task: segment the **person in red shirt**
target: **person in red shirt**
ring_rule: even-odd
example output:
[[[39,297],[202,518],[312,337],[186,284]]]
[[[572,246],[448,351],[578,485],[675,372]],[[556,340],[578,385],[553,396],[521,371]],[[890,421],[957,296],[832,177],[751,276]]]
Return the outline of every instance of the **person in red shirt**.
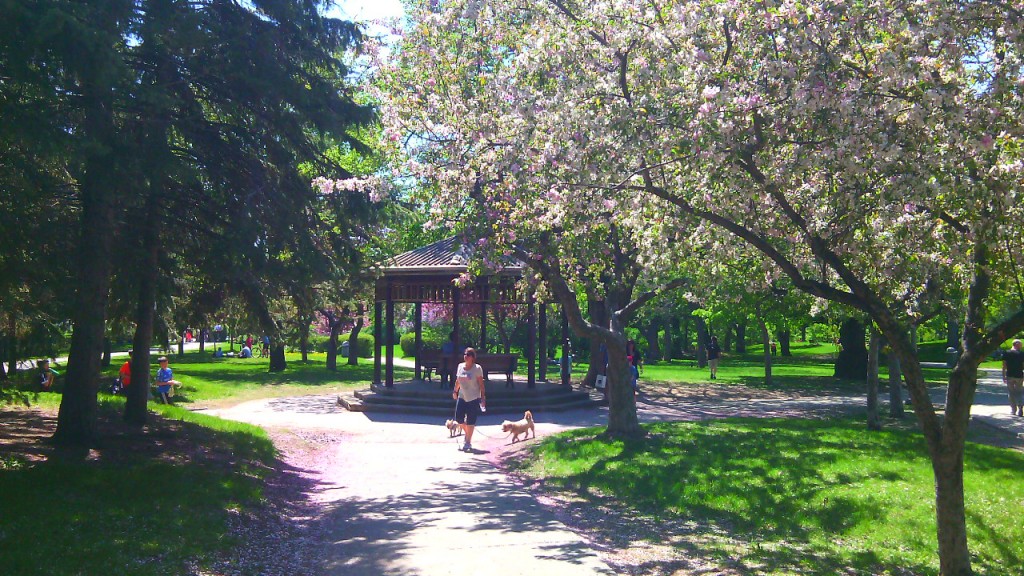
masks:
[[[131,364],[132,352],[129,350],[129,358],[121,367],[119,371],[120,388],[123,390],[130,384],[131,374]]]

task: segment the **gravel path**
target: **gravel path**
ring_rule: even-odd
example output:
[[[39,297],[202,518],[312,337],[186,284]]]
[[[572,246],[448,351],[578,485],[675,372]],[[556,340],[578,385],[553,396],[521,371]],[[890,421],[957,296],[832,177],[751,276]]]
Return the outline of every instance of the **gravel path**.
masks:
[[[579,499],[502,473],[502,460],[526,444],[511,445],[499,430],[499,417],[484,417],[474,442],[479,453],[467,456],[454,451],[458,439],[451,439],[437,417],[350,413],[337,406],[334,395],[254,401],[213,413],[267,427],[286,464],[268,488],[271,507],[248,528],[253,543],[234,558],[236,569],[223,567],[222,574],[321,574],[352,575],[453,573],[450,556],[467,554],[468,548],[450,542],[474,541],[502,522],[512,523],[497,530],[498,538],[529,532],[556,535],[575,532],[545,549],[530,540],[503,547],[486,541],[482,557],[491,559],[489,574],[569,574],[546,566],[523,570],[524,556],[551,556],[581,574],[673,575],[744,574],[745,569],[702,554],[700,542],[729,540],[729,536],[690,522],[642,516],[609,502]],[[826,393],[810,395],[718,385],[676,387],[651,385],[637,401],[640,421],[691,421],[732,417],[825,417],[863,410],[863,398]],[[606,424],[607,409],[542,414],[537,423],[538,438],[576,427]],[[488,504],[514,493],[508,510],[487,510]],[[1000,402],[998,384],[986,381],[984,390],[993,404]],[[468,484],[478,496],[467,503],[460,491]],[[1005,441],[1006,445],[1020,449],[1021,442]]]
[[[550,555],[561,563],[558,574],[578,568],[580,574],[678,574],[729,573],[725,568],[695,551],[682,560],[675,546],[651,544],[639,536],[669,529],[664,523],[627,515],[613,506],[597,506],[530,487],[500,471],[504,457],[525,444],[511,445],[500,431],[500,417],[484,416],[474,442],[478,454],[461,455],[437,417],[351,413],[337,406],[334,395],[252,401],[211,413],[264,426],[270,433],[286,466],[267,490],[272,507],[253,526],[269,522],[268,536],[251,535],[254,541],[231,560],[253,574],[448,574],[451,555],[468,553],[452,540],[466,539],[470,546],[482,546],[493,560],[504,550],[515,570],[498,569],[491,574],[520,573],[525,557]],[[854,401],[847,397],[823,395],[809,397],[780,392],[711,385],[702,387],[650,387],[637,403],[641,421],[710,419],[737,416],[827,416],[850,410]],[[607,409],[544,414],[537,423],[537,436],[542,437],[571,428],[607,423]],[[494,545],[484,533],[501,540],[536,532],[549,541],[547,549],[532,540],[518,541],[515,547]],[[672,534],[692,533],[696,527],[671,526]],[[493,502],[509,500],[508,509],[488,509]],[[463,488],[471,484],[473,496],[467,504]],[[246,570],[225,568],[221,574],[243,574]],[[538,574],[552,573],[550,565],[531,571]],[[514,527],[493,528],[503,522],[519,523]]]

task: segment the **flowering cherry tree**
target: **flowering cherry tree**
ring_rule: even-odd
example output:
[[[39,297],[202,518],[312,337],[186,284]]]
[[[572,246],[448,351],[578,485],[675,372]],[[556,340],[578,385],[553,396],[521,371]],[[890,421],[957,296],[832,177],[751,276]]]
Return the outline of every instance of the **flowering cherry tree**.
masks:
[[[490,227],[494,250],[519,250],[566,297],[560,278],[593,267],[614,267],[593,231],[627,229],[646,269],[676,270],[681,245],[715,246],[720,257],[728,257],[732,243],[723,232],[754,248],[797,288],[824,300],[845,304],[868,315],[898,356],[934,468],[941,574],[970,574],[963,492],[964,441],[980,361],[1024,326],[1024,293],[1009,299],[1018,305],[995,315],[987,302],[1014,289],[1020,244],[1024,90],[1024,18],[1017,4],[1004,0],[862,0],[777,0],[601,1],[456,0],[414,3],[409,10],[411,25],[388,60],[378,63],[382,115],[390,141],[406,145],[416,159],[407,166],[413,176],[431,184],[430,211],[439,225],[453,215]],[[944,307],[963,311],[962,357],[950,374],[944,417],[933,410],[908,330],[918,320]],[[523,248],[524,238],[546,238],[535,248]]]
[[[387,142],[393,143],[392,158],[409,157],[381,180],[393,182],[419,182],[420,199],[430,217],[425,227],[448,227],[480,240],[474,247],[474,272],[497,268],[504,257],[517,256],[531,270],[527,283],[540,288],[540,298],[558,300],[577,334],[605,344],[609,352],[609,434],[634,434],[640,431],[626,360],[624,328],[642,305],[658,294],[681,284],[676,248],[685,239],[674,237],[685,214],[666,214],[671,204],[610,187],[598,194],[581,195],[563,176],[585,160],[574,157],[569,148],[543,138],[535,141],[518,133],[530,126],[513,112],[516,87],[496,93],[491,82],[513,67],[516,49],[503,44],[491,46],[474,37],[478,4],[459,7],[446,5],[441,15],[435,3],[409,7],[415,25],[397,44],[377,54],[375,87]],[[580,307],[578,293],[602,301],[609,311],[604,321],[587,320]],[[365,182],[333,183],[334,189],[365,188]],[[608,168],[603,159],[589,167],[595,174]]]

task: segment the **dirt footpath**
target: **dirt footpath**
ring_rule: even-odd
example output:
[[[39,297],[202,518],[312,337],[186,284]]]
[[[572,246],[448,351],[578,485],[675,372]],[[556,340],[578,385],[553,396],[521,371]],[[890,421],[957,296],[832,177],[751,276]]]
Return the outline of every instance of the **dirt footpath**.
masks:
[[[483,417],[474,440],[474,453],[463,453],[457,449],[462,438],[451,438],[439,418],[351,413],[335,407],[333,396],[255,401],[210,413],[263,426],[269,429],[291,472],[312,482],[305,496],[315,510],[307,536],[322,539],[318,553],[321,573],[332,575],[436,575],[483,571],[493,575],[525,573],[571,575],[614,574],[583,538],[571,531],[519,484],[494,466],[509,441],[500,432],[500,417]]]

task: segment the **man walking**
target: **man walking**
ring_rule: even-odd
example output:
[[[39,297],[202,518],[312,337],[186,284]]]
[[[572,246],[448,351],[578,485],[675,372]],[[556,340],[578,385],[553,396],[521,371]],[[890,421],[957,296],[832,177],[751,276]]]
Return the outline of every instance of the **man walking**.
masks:
[[[1003,353],[1002,372],[1003,380],[1007,387],[1012,414],[1016,416],[1024,416],[1024,352],[1021,340],[1015,339],[1012,344],[1012,349]]]

